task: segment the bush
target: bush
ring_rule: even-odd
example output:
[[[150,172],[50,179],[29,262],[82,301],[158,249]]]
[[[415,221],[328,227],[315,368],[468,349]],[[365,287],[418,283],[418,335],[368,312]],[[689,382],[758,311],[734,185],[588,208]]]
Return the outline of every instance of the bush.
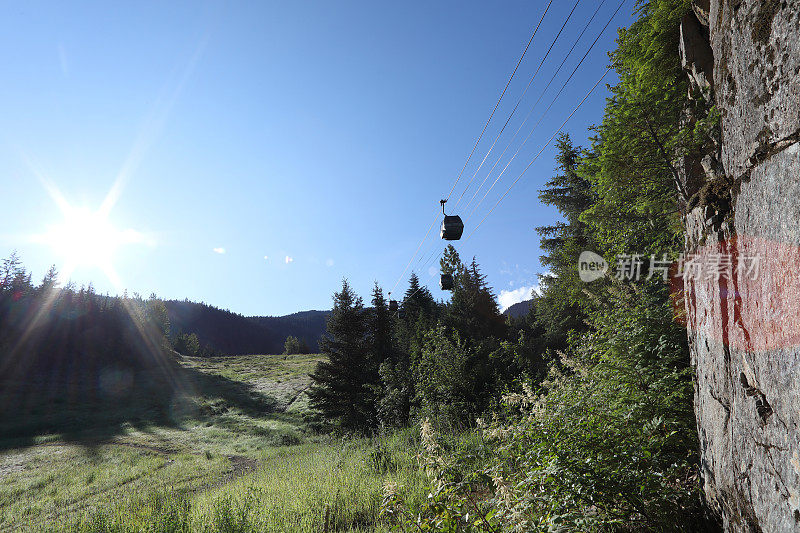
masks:
[[[310,349],[308,345],[305,340],[300,340],[296,337],[292,336],[288,336],[285,342],[284,347],[284,354],[288,355],[299,354],[306,354],[310,353]]]
[[[200,341],[195,333],[188,334],[182,333],[175,338],[173,342],[173,347],[175,351],[183,355],[192,356],[197,356],[200,352]]]
[[[662,288],[648,287],[616,291],[604,314],[593,317],[594,332],[573,340],[569,354],[562,354],[561,366],[554,367],[537,393],[527,386],[523,392],[504,396],[505,417],[498,417],[486,427],[485,434],[495,447],[496,458],[485,472],[493,478],[498,516],[506,524],[528,530],[545,530],[558,527],[571,531],[616,529],[658,531],[695,531],[703,528],[697,468],[697,445],[692,408],[692,387],[685,333],[673,319],[672,310]],[[675,516],[684,517],[676,524]]]

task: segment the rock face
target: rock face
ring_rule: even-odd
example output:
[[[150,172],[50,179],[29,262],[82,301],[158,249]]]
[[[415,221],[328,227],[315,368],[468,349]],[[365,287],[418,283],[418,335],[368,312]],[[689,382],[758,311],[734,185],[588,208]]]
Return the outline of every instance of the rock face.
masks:
[[[726,531],[743,532],[800,531],[800,260],[800,28],[800,0],[713,0],[697,3],[682,33],[681,50],[685,68],[700,90],[704,82],[713,87],[715,101],[722,118],[722,140],[718,152],[703,160],[706,184],[716,190],[710,197],[723,202],[695,203],[685,218],[687,233],[686,252],[707,265],[712,260],[716,273],[687,277],[686,306],[692,361],[696,369],[695,407],[701,446],[704,489],[710,506],[721,516]],[[713,55],[713,80],[705,79],[707,51],[696,24],[705,29]]]
[[[709,98],[713,87],[712,73],[713,69],[713,54],[708,41],[708,27],[704,26],[694,13],[689,13],[682,19],[680,30],[679,50],[682,61],[682,66],[690,76],[692,86],[701,90]]]

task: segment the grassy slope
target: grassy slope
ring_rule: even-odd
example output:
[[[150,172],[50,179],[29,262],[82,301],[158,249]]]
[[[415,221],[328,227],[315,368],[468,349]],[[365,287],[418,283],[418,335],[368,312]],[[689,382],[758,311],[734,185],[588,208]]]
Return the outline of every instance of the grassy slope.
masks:
[[[125,423],[112,435],[88,433],[79,439],[53,435],[40,435],[22,446],[0,441],[0,530],[19,528],[24,530],[143,531],[321,531],[327,514],[331,530],[375,530],[382,485],[388,478],[399,482],[414,499],[422,498],[422,477],[415,464],[413,436],[405,432],[383,440],[334,440],[307,433],[303,424],[309,374],[319,356],[283,356],[255,355],[209,359],[184,358],[180,364],[193,379],[186,382],[170,408],[168,422]]]

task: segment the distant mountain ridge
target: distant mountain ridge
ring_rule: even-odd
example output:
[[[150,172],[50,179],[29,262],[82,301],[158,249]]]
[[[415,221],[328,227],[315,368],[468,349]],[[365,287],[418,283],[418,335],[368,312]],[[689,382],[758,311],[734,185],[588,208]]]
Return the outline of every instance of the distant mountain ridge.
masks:
[[[533,300],[529,299],[512,305],[502,313],[516,319],[525,316],[529,313],[531,308],[533,304]]]
[[[170,323],[171,336],[194,333],[202,345],[208,345],[221,355],[256,354],[260,353],[273,354],[283,353],[285,339],[290,335],[305,341],[313,351],[318,350],[318,341],[325,332],[327,318],[331,311],[305,311],[277,317],[263,316],[249,317],[202,303],[187,301],[169,300],[165,302]]]
[[[327,320],[331,311],[308,310],[310,311],[303,311],[283,316],[260,316],[248,317],[248,319],[265,328],[271,329],[282,333],[281,350],[283,349],[283,343],[288,335],[294,336],[301,340],[305,340],[314,351],[318,350],[318,343],[320,338],[326,331]]]

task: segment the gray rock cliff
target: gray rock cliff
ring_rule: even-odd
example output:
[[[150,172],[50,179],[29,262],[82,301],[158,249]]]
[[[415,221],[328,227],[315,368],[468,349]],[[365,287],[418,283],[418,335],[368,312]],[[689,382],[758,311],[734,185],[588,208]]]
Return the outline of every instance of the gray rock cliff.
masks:
[[[800,1],[713,0],[697,3],[682,24],[680,54],[687,74],[698,93],[712,93],[721,117],[721,139],[717,152],[684,167],[703,175],[692,178],[704,185],[697,202],[690,202],[685,215],[687,258],[699,260],[707,269],[702,275],[686,276],[685,299],[692,362],[696,372],[695,407],[700,440],[704,490],[710,506],[721,516],[726,532],[769,532],[800,531],[800,287],[800,51]]]

